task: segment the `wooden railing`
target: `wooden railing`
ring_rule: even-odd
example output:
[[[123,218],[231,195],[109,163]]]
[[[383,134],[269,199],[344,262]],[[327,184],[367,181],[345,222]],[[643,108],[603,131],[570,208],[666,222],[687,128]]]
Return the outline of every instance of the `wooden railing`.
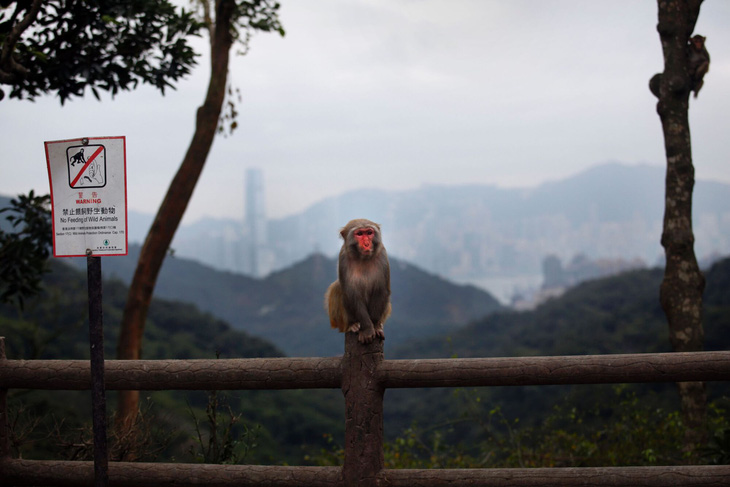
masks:
[[[345,398],[345,453],[343,467],[299,467],[112,462],[109,466],[109,485],[114,486],[356,486],[578,486],[730,486],[730,466],[704,466],[496,469],[385,469],[383,454],[383,394],[390,388],[581,384],[730,380],[730,352],[711,352],[510,358],[384,360],[382,341],[364,347],[357,342],[356,335],[347,333],[344,357],[207,360],[171,360],[105,361],[105,381],[107,390],[231,390],[341,388]],[[89,486],[93,484],[93,462],[23,460],[10,458],[6,403],[7,389],[89,390],[91,380],[89,362],[77,360],[9,360],[5,358],[0,339],[0,485]]]

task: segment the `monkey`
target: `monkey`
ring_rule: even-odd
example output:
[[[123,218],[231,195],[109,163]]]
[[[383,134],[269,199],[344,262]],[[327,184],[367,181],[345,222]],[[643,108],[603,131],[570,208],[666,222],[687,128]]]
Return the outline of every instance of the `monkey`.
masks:
[[[702,88],[704,75],[709,71],[710,57],[705,45],[706,36],[696,35],[688,39],[687,45],[688,67],[688,71],[690,79],[689,91],[694,93],[694,97],[697,98],[699,90]],[[660,87],[662,80],[663,74],[660,73],[653,76],[649,83],[650,91],[658,98],[660,98]]]
[[[704,83],[703,79],[705,75],[709,70],[710,58],[707,48],[705,46],[706,37],[699,35],[695,35],[689,39],[688,47],[689,55],[689,70],[691,82],[690,91],[694,91],[694,98],[697,98],[698,94]]]
[[[382,243],[380,225],[366,219],[355,219],[347,223],[340,231],[343,244],[339,253],[338,268],[338,278],[328,288],[325,294],[325,309],[328,311],[331,327],[340,331],[358,333],[358,342],[365,344],[372,342],[375,337],[385,339],[383,327],[392,310],[390,299],[391,294],[389,261],[386,250]]]

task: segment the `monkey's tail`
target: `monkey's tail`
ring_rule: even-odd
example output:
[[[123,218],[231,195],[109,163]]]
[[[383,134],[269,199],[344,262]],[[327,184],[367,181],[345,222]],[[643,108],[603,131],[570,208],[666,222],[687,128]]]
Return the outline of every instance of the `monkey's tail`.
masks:
[[[329,316],[331,328],[337,329],[341,332],[345,332],[347,330],[348,320],[344,307],[344,303],[342,291],[339,281],[334,281],[328,288],[325,294],[325,308],[327,311]]]

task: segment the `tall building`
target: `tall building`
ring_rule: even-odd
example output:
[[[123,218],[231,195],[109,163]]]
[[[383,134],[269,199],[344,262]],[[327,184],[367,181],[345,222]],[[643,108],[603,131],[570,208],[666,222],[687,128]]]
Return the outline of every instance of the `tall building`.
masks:
[[[248,253],[249,273],[255,277],[261,277],[270,271],[267,264],[267,245],[268,239],[265,206],[263,174],[260,168],[250,168],[245,171],[245,224],[248,237]]]

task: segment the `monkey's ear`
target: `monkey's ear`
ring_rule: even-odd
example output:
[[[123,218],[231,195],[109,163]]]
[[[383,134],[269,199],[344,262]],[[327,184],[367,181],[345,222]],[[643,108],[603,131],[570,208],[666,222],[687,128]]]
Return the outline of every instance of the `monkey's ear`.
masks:
[[[342,239],[345,240],[346,238],[347,227],[343,227],[340,231],[339,233]]]

